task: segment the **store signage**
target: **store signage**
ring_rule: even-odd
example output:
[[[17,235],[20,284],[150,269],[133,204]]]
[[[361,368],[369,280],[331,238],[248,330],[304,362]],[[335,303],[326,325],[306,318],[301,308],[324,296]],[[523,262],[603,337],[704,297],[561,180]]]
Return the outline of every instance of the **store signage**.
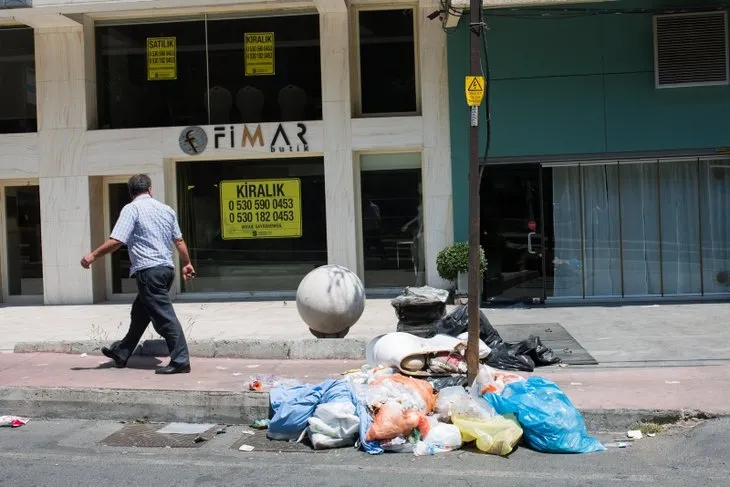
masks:
[[[262,124],[251,125],[247,124],[241,126],[213,126],[213,144],[215,149],[230,149],[250,147],[252,148],[268,146],[271,153],[282,152],[309,152],[309,146],[306,138],[307,128],[304,123],[296,123],[296,131],[291,128],[287,131],[280,122],[273,134],[264,133]]]
[[[298,238],[302,236],[301,181],[297,178],[285,179],[261,179],[221,181],[219,185],[220,191],[221,225],[221,235],[224,240],[280,238]]]
[[[275,74],[275,36],[274,32],[261,32],[257,33],[246,33],[244,38],[245,68],[245,76],[263,76]]]
[[[154,38],[147,38],[146,42],[147,64],[147,77],[148,81],[164,80],[176,80],[177,76],[176,37],[158,37]]]

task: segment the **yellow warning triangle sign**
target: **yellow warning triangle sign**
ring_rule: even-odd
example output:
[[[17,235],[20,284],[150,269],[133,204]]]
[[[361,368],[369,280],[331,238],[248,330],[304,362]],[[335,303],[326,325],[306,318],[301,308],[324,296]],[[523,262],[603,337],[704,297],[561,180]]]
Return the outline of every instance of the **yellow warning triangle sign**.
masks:
[[[470,86],[466,89],[469,91],[476,92],[482,92],[483,88],[480,82],[478,77],[474,77],[469,85]]]

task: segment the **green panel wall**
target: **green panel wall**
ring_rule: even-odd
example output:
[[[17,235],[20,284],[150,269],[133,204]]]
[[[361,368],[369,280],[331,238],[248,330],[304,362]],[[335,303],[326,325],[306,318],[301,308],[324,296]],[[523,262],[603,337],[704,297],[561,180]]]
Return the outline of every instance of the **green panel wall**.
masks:
[[[654,86],[652,14],[597,15],[568,18],[527,19],[510,17],[512,12],[487,10],[486,14],[491,81],[492,137],[490,156],[526,156],[678,149],[695,149],[730,146],[730,87],[706,87],[657,90]],[[448,53],[454,204],[455,240],[467,239],[468,192],[468,133],[469,115],[464,96],[464,80],[469,68],[469,41],[465,18],[457,29],[448,33]],[[692,5],[688,0],[684,2],[611,2],[585,7],[606,9]],[[480,138],[483,152],[486,138],[483,132]]]

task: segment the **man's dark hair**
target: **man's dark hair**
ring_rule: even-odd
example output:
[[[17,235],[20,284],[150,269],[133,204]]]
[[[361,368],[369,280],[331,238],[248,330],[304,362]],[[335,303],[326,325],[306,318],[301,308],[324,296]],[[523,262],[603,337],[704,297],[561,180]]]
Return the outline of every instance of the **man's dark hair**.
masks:
[[[145,174],[138,174],[131,177],[128,181],[128,188],[130,196],[133,198],[139,195],[149,192],[151,185],[151,181],[150,177]]]

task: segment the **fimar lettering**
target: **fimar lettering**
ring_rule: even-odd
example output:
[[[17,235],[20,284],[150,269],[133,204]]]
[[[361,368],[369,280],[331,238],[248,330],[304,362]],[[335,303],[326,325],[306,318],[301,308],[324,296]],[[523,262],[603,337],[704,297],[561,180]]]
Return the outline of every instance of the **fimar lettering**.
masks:
[[[306,126],[302,123],[296,123],[299,130],[296,135],[301,143],[291,144],[290,140],[282,124],[279,124],[270,145],[271,152],[309,152],[309,145],[304,137],[307,131]],[[284,144],[277,146],[278,138],[282,139]]]
[[[237,198],[241,199],[257,197],[282,197],[286,196],[284,190],[284,183],[266,184],[244,183],[236,186],[236,190]]]

